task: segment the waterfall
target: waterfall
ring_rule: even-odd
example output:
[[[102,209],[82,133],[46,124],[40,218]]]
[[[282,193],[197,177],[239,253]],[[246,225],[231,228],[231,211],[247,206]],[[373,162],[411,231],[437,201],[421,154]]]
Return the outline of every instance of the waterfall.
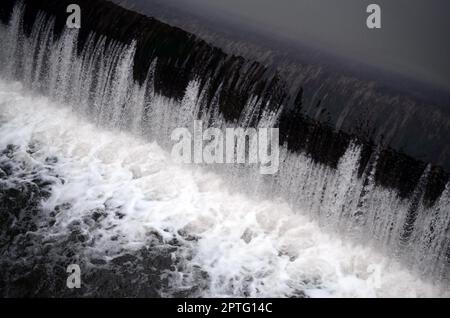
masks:
[[[210,96],[211,79],[195,78],[190,80],[181,99],[165,96],[155,89],[155,72],[163,61],[156,58],[150,62],[143,81],[137,80],[133,73],[137,49],[137,42],[123,43],[92,31],[82,43],[77,29],[66,29],[60,34],[55,33],[56,26],[54,16],[39,10],[29,34],[24,31],[25,4],[19,4],[14,7],[7,25],[0,25],[0,37],[3,41],[0,51],[0,76],[9,81],[18,81],[36,94],[48,96],[52,101],[66,105],[74,112],[103,129],[127,132],[149,143],[155,141],[167,151],[171,147],[170,133],[177,127],[192,127],[194,120],[202,120],[205,125],[221,128],[228,127],[277,127],[283,111],[283,105],[275,107],[255,94],[247,102],[237,119],[232,123],[223,114],[218,100],[221,88],[217,89],[216,96]],[[410,196],[401,195],[400,191],[377,183],[375,179],[380,167],[380,151],[373,152],[368,159],[367,164],[363,165],[364,147],[355,139],[349,143],[335,166],[319,162],[305,151],[294,151],[285,144],[281,145],[280,170],[274,176],[261,176],[256,168],[231,165],[204,166],[203,168],[221,174],[231,188],[240,189],[248,195],[287,202],[291,207],[319,224],[321,228],[381,251],[385,254],[400,259],[412,269],[432,280],[450,282],[450,182],[432,204],[427,204],[425,198],[429,184],[432,180],[432,166],[426,164]]]

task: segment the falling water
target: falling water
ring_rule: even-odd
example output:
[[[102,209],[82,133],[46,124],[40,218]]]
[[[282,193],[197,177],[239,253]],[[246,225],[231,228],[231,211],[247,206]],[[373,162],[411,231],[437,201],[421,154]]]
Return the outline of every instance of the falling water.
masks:
[[[450,280],[450,183],[432,207],[422,204],[428,173],[426,168],[410,199],[402,198],[396,190],[384,188],[374,183],[378,157],[375,153],[363,174],[357,174],[362,150],[356,143],[351,143],[335,168],[318,163],[304,153],[294,153],[282,147],[279,173],[273,176],[261,176],[257,168],[229,165],[201,166],[204,175],[199,177],[197,168],[165,166],[168,180],[184,177],[211,185],[211,200],[230,205],[223,212],[219,204],[208,204],[198,217],[176,208],[168,214],[192,224],[191,232],[211,240],[199,240],[195,260],[210,276],[208,295],[270,295],[267,286],[277,295],[289,295],[303,289],[309,297],[322,294],[314,283],[314,269],[321,268],[322,280],[333,271],[313,261],[308,246],[320,246],[334,257],[348,259],[360,252],[358,262],[369,254],[369,248],[397,261],[387,272],[393,277],[403,266],[430,281],[444,283]],[[3,88],[8,87],[5,82],[19,81],[26,89],[49,98],[45,103],[40,99],[37,105],[50,104],[40,109],[35,105],[27,109],[12,102],[1,100],[3,110],[7,113],[6,103],[16,104],[14,110],[36,115],[9,114],[9,120],[21,124],[37,125],[44,142],[52,142],[45,129],[64,129],[61,116],[67,117],[67,130],[88,129],[95,137],[96,142],[86,139],[87,132],[60,132],[57,137],[75,143],[73,147],[84,147],[73,138],[81,138],[87,148],[98,149],[113,134],[122,134],[110,145],[119,157],[133,156],[132,151],[164,157],[171,145],[170,134],[176,127],[191,127],[195,119],[200,119],[209,126],[222,127],[236,126],[247,127],[263,109],[262,116],[258,119],[260,127],[275,126],[281,109],[273,110],[256,98],[252,98],[243,111],[238,122],[230,123],[223,118],[214,99],[208,103],[198,80],[190,81],[183,99],[179,101],[156,94],[154,88],[154,73],[159,61],[154,59],[143,84],[134,80],[133,67],[135,44],[126,45],[91,32],[80,53],[78,49],[79,31],[67,29],[57,38],[54,33],[54,18],[40,11],[28,37],[23,31],[23,5],[15,7],[8,26],[0,25],[0,37],[4,39],[0,54],[0,64]],[[320,285],[330,295],[348,295],[353,294],[321,280]],[[322,231],[336,235],[349,242],[358,242],[357,246],[335,244]],[[264,244],[273,244],[279,255],[274,255],[271,251],[251,252],[245,244],[257,249]],[[232,249],[218,248],[211,242],[222,237],[221,245],[243,237]],[[146,175],[137,163],[129,166],[136,179]],[[138,233],[146,231],[130,221],[129,228],[121,224],[123,232],[138,228]],[[227,185],[220,195],[221,187],[198,179],[210,179]],[[112,173],[110,166],[93,162],[91,166]],[[169,191],[161,196],[173,196],[171,186],[165,182],[162,188]],[[60,147],[68,154],[77,151],[61,142]],[[182,278],[177,287],[193,284],[188,278]],[[216,223],[234,221],[231,227],[220,228]],[[230,254],[219,260],[213,249]],[[140,188],[158,192],[146,181]],[[345,275],[341,272],[338,280],[330,279],[345,285]],[[171,180],[181,188],[189,188],[189,184]],[[384,264],[386,260],[380,256],[370,256]],[[160,226],[169,227],[158,214]],[[78,127],[76,117],[84,121],[83,127]],[[260,268],[256,273],[254,264],[259,258]],[[231,265],[224,262],[226,257],[237,264]],[[73,169],[86,169],[73,162]],[[133,240],[140,241],[140,234],[134,234]],[[272,262],[261,261],[260,257],[268,257]],[[219,289],[225,280],[228,289]],[[99,180],[93,187],[104,187]],[[32,119],[49,114],[47,119]],[[289,279],[282,279],[285,270]],[[56,120],[52,125],[44,120]],[[259,204],[257,197],[266,199]],[[158,146],[149,146],[154,140]]]

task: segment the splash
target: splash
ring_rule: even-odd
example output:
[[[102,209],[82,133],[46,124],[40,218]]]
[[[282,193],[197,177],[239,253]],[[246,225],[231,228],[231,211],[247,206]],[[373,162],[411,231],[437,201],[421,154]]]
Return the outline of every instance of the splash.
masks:
[[[90,260],[109,262],[152,245],[156,234],[161,240],[161,246],[178,246],[178,250],[164,251],[179,259],[177,267],[163,272],[170,282],[162,292],[162,296],[172,296],[187,290],[190,296],[313,297],[375,297],[403,296],[418,297],[446,296],[448,292],[418,278],[400,263],[359,244],[347,242],[325,232],[301,210],[294,210],[283,200],[254,199],[233,189],[222,176],[204,169],[181,166],[171,161],[169,153],[156,144],[130,134],[99,128],[69,108],[46,98],[25,93],[21,85],[2,82],[0,84],[0,102],[2,106],[0,132],[0,149],[15,143],[19,157],[35,165],[52,166],[51,171],[41,170],[43,178],[54,179],[48,195],[40,204],[40,227],[33,232],[43,236],[47,242],[73,233],[73,226],[77,223],[79,233],[85,235],[82,256]],[[55,210],[59,211],[50,225],[43,225]],[[85,219],[96,216],[95,226]],[[36,146],[34,152],[28,151],[31,143]],[[48,158],[57,158],[50,164]]]
[[[404,199],[396,191],[376,185],[374,179],[377,168],[377,155],[361,176],[358,172],[362,149],[352,142],[334,169],[319,163],[303,153],[293,153],[281,146],[279,173],[274,176],[261,176],[257,169],[239,165],[216,165],[191,169],[167,163],[167,151],[172,145],[169,135],[177,127],[189,127],[198,119],[212,127],[247,127],[256,120],[258,127],[275,127],[281,111],[272,109],[255,96],[246,106],[237,122],[228,124],[220,112],[216,97],[206,99],[206,90],[197,79],[190,82],[182,99],[175,100],[154,93],[154,74],[159,61],[153,60],[143,84],[133,79],[135,43],[128,45],[91,33],[82,48],[78,49],[79,36],[76,30],[67,30],[56,38],[54,18],[40,12],[28,37],[23,31],[24,6],[16,6],[8,26],[0,25],[0,36],[5,40],[0,52],[2,84],[2,145],[18,144],[23,148],[36,138],[48,158],[51,153],[62,158],[61,173],[72,181],[54,186],[50,198],[44,200],[44,210],[49,211],[66,202],[72,202],[57,231],[63,231],[72,218],[82,218],[84,213],[92,213],[101,205],[131,213],[126,222],[112,216],[105,218],[105,229],[112,227],[111,235],[124,238],[120,244],[110,244],[109,234],[103,233],[94,246],[110,246],[108,252],[118,257],[125,250],[135,250],[146,244],[145,233],[155,231],[164,239],[189,233],[180,253],[193,261],[184,263],[178,274],[170,274],[172,284],[191,291],[197,281],[206,281],[200,292],[209,295],[281,296],[291,295],[368,296],[410,295],[425,296],[435,293],[433,288],[414,278],[416,274],[438,285],[449,281],[449,262],[450,184],[433,206],[425,206],[422,202],[429,171],[425,169],[411,199]],[[37,96],[25,94],[21,89],[7,86],[19,80],[26,90],[31,89]],[[382,277],[381,288],[370,284],[380,272]],[[347,243],[329,237],[338,233]],[[365,246],[354,246],[356,240]],[[192,269],[198,263],[199,271]]]

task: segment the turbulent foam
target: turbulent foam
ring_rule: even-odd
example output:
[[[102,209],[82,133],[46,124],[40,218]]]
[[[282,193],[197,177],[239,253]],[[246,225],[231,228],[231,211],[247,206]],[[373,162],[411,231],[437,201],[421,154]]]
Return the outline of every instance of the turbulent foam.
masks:
[[[378,162],[376,153],[361,177],[358,173],[361,149],[352,143],[334,168],[319,164],[303,153],[290,153],[283,146],[279,173],[273,176],[261,176],[257,170],[247,166],[222,165],[189,169],[171,164],[166,152],[170,146],[170,134],[175,127],[190,127],[196,118],[215,127],[234,126],[246,127],[256,121],[260,127],[276,125],[280,110],[274,111],[255,97],[246,106],[236,123],[226,123],[218,109],[217,96],[209,100],[197,80],[190,81],[181,102],[155,94],[154,74],[158,61],[154,60],[142,85],[133,79],[134,44],[125,45],[92,33],[79,53],[77,30],[65,30],[58,39],[54,35],[54,19],[40,12],[28,37],[22,31],[23,7],[15,7],[8,26],[0,25],[0,36],[5,40],[0,50],[0,75],[8,80],[2,82],[2,149],[9,144],[22,146],[16,154],[24,157],[29,164],[45,165],[46,158],[58,158],[54,167],[66,182],[54,180],[51,197],[44,200],[43,207],[47,214],[63,210],[58,222],[44,226],[41,232],[73,234],[72,221],[91,215],[95,222],[86,228],[82,234],[95,241],[93,246],[83,243],[80,251],[89,258],[100,258],[112,262],[126,251],[136,253],[154,240],[164,253],[172,249],[173,263],[163,266],[175,290],[184,290],[185,294],[270,296],[283,295],[398,295],[425,296],[439,291],[423,284],[400,266],[387,262],[385,258],[349,242],[357,241],[401,263],[437,285],[446,283],[450,279],[449,264],[450,184],[432,207],[422,204],[428,172],[426,168],[410,200],[403,198],[395,191],[378,186],[374,181]],[[16,80],[39,95],[26,95],[11,83]],[[26,148],[34,140],[41,149],[30,157]],[[373,287],[377,273],[383,273],[381,288]],[[336,233],[349,244],[328,237],[323,232]]]
[[[98,211],[107,211],[98,221],[94,231],[81,221],[81,232],[96,238],[92,244],[83,248],[83,254],[90,259],[99,258],[108,262],[116,257],[150,245],[156,232],[164,244],[173,244],[174,239],[179,241],[180,249],[171,255],[180,259],[180,265],[166,273],[171,283],[161,294],[170,296],[186,290],[196,290],[195,295],[208,296],[325,296],[378,297],[397,296],[423,297],[436,296],[450,296],[446,290],[425,282],[391,258],[386,257],[367,248],[344,241],[322,231],[319,226],[301,211],[294,210],[281,199],[254,199],[231,188],[223,177],[200,168],[190,168],[172,163],[167,152],[158,145],[126,133],[97,127],[66,106],[51,101],[47,98],[25,93],[20,84],[0,81],[1,122],[0,127],[0,145],[2,149],[13,143],[23,150],[33,143],[37,147],[32,159],[37,165],[52,157],[58,158],[51,169],[65,181],[55,181],[51,187],[50,195],[42,200],[40,207],[44,214],[55,210],[57,206],[66,205],[56,217],[54,225],[40,233],[49,239],[70,230],[70,225]]]

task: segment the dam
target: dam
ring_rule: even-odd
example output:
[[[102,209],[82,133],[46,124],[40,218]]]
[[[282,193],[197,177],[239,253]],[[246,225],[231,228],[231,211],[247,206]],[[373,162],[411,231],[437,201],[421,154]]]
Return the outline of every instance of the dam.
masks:
[[[110,296],[233,296],[244,297],[391,296],[407,292],[414,296],[447,296],[450,268],[450,110],[446,104],[305,62],[286,69],[282,65],[241,57],[181,29],[103,0],[78,1],[83,13],[81,29],[66,29],[66,9],[71,0],[3,0],[0,9],[0,78],[0,209],[2,213],[0,242],[2,295],[71,295],[64,287],[66,265],[81,262],[90,282],[79,295]],[[171,132],[178,127],[189,127],[200,120],[208,127],[279,128],[280,166],[275,175],[261,175],[258,169],[244,165],[180,166],[170,161]],[[108,293],[97,286],[108,286]],[[129,285],[136,280],[138,288]]]

